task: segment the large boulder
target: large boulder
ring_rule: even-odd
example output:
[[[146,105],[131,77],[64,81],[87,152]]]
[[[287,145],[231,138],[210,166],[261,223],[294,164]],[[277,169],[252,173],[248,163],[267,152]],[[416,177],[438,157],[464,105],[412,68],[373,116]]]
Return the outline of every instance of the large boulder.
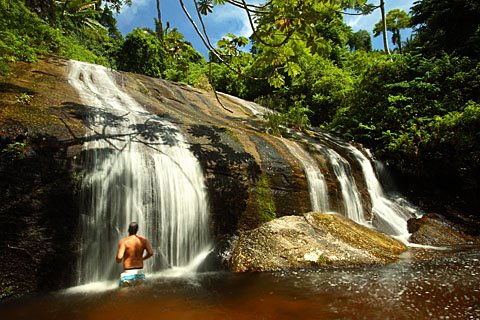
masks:
[[[461,224],[455,224],[437,214],[429,213],[417,219],[413,218],[407,221],[408,231],[412,234],[409,240],[410,242],[424,245],[439,246],[454,246],[461,245],[480,244],[479,238],[469,234],[465,228],[462,228]]]
[[[375,230],[358,224],[338,214],[316,213],[307,213],[302,216],[285,216],[266,223],[256,229],[244,232],[239,237],[233,245],[232,254],[228,261],[228,265],[231,270],[237,272],[260,271],[270,271],[316,267],[353,266],[375,264],[383,264],[397,259],[398,255],[406,250],[406,245]]]

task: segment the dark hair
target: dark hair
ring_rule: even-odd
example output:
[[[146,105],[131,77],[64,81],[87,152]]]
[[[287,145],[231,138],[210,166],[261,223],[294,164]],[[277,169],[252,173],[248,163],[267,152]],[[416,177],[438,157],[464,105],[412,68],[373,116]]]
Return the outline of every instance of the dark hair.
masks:
[[[129,235],[134,235],[136,234],[138,230],[138,226],[137,222],[131,222],[128,228],[128,231]]]

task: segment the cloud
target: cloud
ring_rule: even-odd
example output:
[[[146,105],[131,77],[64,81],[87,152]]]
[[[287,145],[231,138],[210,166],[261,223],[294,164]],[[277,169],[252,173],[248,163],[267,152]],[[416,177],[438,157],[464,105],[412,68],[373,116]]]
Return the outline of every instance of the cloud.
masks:
[[[231,5],[224,5],[215,7],[214,12],[208,15],[206,19],[208,27],[212,30],[212,37],[215,42],[219,40],[229,32],[238,36],[250,37],[253,31],[247,14],[244,9]],[[264,1],[259,0],[252,1],[248,1],[249,4],[259,4]]]

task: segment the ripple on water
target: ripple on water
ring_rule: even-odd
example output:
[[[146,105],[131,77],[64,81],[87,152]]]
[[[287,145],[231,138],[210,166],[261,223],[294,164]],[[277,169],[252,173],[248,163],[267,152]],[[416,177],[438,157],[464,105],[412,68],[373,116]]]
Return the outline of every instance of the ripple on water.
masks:
[[[122,319],[138,317],[140,309],[144,319],[338,319],[480,319],[480,288],[478,277],[480,270],[480,250],[476,250],[440,252],[432,259],[406,259],[390,265],[347,269],[319,270],[301,270],[293,272],[237,274],[217,272],[178,277],[165,274],[151,275],[146,285],[136,289],[116,290],[116,282],[100,283],[73,288],[57,293],[0,304],[2,319]]]

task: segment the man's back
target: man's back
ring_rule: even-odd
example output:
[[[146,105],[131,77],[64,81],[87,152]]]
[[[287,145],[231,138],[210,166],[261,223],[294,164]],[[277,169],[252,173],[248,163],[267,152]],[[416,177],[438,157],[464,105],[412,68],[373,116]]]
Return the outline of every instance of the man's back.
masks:
[[[128,269],[143,268],[143,261],[153,255],[153,251],[147,239],[141,236],[135,234],[129,236],[125,238],[120,241],[119,250],[117,256],[117,262],[123,260],[124,269],[127,270]],[[147,254],[144,258],[143,253],[146,249]]]

